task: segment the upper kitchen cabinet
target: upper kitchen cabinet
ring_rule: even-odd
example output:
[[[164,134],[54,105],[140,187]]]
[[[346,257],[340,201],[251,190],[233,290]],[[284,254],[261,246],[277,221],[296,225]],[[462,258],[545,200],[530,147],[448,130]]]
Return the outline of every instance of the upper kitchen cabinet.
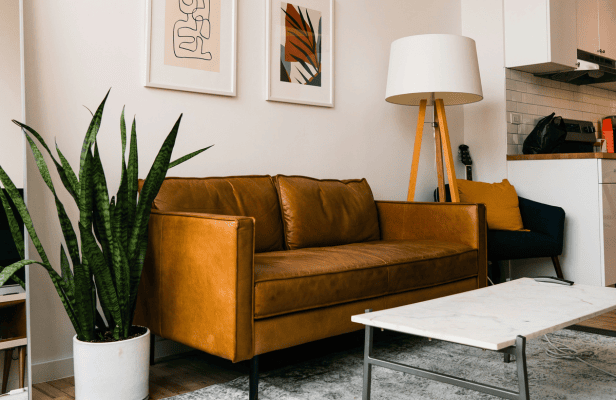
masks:
[[[616,0],[597,0],[598,4],[598,22],[599,42],[601,54],[606,57],[612,59],[616,59]],[[578,23],[578,30],[580,27]]]
[[[576,32],[576,0],[504,0],[505,67],[532,73],[545,73],[571,70],[575,68],[577,63]]]
[[[601,48],[601,44],[599,38],[599,0],[577,0],[577,48],[593,54],[602,53]]]

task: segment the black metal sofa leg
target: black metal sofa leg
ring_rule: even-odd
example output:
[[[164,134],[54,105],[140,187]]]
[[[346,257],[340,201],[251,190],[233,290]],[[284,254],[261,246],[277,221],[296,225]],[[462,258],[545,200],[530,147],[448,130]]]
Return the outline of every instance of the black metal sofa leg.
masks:
[[[150,333],[150,365],[154,365],[155,363],[155,336],[151,331]]]
[[[558,278],[562,278],[564,279],[558,256],[552,256],[551,258]]]
[[[259,378],[258,363],[258,356],[255,355],[250,361],[249,384],[249,400],[258,400],[258,382]]]

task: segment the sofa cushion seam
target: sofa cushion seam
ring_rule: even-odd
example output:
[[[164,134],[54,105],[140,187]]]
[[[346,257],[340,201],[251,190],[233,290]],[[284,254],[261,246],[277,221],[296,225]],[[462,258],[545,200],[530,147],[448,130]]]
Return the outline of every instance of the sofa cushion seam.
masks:
[[[477,252],[479,249],[470,249],[463,252],[445,256],[428,258],[411,261],[403,262],[399,262],[392,264],[387,264],[376,266],[372,266],[360,268],[352,268],[348,270],[338,271],[325,272],[317,274],[301,276],[296,276],[284,278],[277,278],[269,279],[265,280],[255,281],[255,285],[260,283],[276,281],[280,281],[313,277],[329,275],[343,273],[350,273],[361,270],[366,270],[382,268],[399,266],[405,264],[414,263],[423,261],[427,261],[443,259],[463,255],[467,253],[473,252]]]
[[[291,314],[297,312],[309,311],[343,304],[349,304],[354,302],[382,297],[386,297],[392,295],[424,289],[430,288],[465,280],[479,276],[476,272],[475,274],[467,275],[451,280],[431,285],[426,285],[406,290],[397,291],[363,297],[348,301],[331,302],[326,304],[298,309],[291,311],[281,312],[273,314],[268,314],[265,316],[259,316],[255,315],[255,319],[263,319],[280,316]]]

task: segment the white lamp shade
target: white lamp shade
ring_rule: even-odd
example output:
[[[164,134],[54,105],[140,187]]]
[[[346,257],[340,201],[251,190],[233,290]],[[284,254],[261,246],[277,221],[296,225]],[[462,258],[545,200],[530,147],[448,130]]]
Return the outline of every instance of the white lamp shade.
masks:
[[[476,102],[482,100],[483,96],[476,50],[475,41],[467,37],[449,34],[430,34],[405,37],[392,42],[386,94],[386,100],[391,103],[406,105],[419,105],[420,100],[426,99],[429,106],[433,104],[433,99],[443,99],[445,105],[456,105]]]

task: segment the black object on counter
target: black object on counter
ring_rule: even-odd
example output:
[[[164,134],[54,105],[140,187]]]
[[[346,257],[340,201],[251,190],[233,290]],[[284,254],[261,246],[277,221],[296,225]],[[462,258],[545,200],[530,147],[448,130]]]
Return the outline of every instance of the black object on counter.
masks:
[[[556,117],[554,112],[551,114],[541,119],[525,140],[522,147],[523,154],[546,154],[555,152],[558,148],[564,144],[567,133],[566,127],[562,117]]]

